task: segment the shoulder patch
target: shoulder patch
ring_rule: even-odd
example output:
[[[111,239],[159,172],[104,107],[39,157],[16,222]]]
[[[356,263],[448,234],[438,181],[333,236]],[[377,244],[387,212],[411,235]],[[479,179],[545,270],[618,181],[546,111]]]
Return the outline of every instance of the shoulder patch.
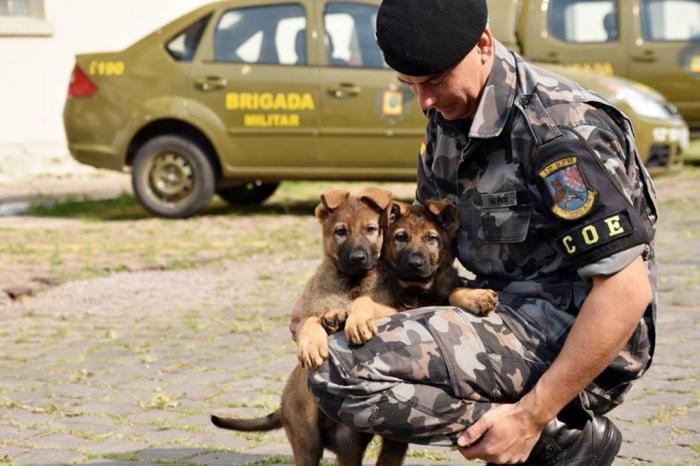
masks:
[[[577,220],[590,212],[595,203],[597,192],[588,187],[578,166],[577,156],[572,155],[551,163],[542,169],[538,174],[543,180],[552,199],[552,212],[559,217],[566,220]]]
[[[570,231],[566,234],[558,239],[558,244],[568,256],[577,256],[590,250],[606,244],[620,238],[626,237],[632,234],[634,229],[628,213],[623,210],[614,214],[578,227]]]

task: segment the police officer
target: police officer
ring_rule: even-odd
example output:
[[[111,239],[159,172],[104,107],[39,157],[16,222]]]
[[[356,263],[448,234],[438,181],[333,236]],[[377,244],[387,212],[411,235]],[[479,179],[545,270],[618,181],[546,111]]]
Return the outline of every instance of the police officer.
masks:
[[[655,295],[654,224],[657,218],[653,185],[638,157],[629,120],[608,102],[577,84],[528,63],[493,39],[487,24],[486,0],[384,0],[377,16],[377,39],[386,61],[412,89],[428,119],[427,132],[418,160],[417,200],[446,199],[454,203],[459,212],[458,259],[477,276],[466,285],[497,290],[500,302],[496,312],[481,318],[451,307],[431,307],[404,312],[382,322],[377,335],[362,347],[351,347],[341,333],[329,338],[329,359],[310,377],[310,387],[323,411],[333,418],[357,428],[407,442],[459,446],[464,457],[498,463],[609,465],[621,446],[621,433],[603,414],[619,404],[631,383],[648,369],[654,350]]]

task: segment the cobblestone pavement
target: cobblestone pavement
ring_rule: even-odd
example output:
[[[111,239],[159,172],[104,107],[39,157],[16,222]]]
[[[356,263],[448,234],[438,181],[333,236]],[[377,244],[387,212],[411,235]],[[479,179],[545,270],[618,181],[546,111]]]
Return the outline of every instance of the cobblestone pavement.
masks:
[[[317,262],[302,253],[297,260],[280,260],[260,255],[177,270],[150,270],[114,272],[104,276],[68,281],[19,302],[0,304],[0,464],[33,465],[81,464],[122,465],[182,464],[205,465],[242,464],[291,464],[290,449],[282,432],[245,434],[218,430],[210,426],[208,414],[261,415],[275,408],[286,376],[296,360],[287,329],[289,309]],[[657,242],[662,274],[657,353],[653,367],[633,389],[626,403],[611,414],[626,437],[616,465],[644,464],[687,465],[700,464],[700,353],[698,345],[700,282],[700,172],[696,170],[658,181],[664,211]],[[412,448],[407,464],[468,464],[453,450],[428,447]],[[292,222],[301,222],[313,232],[315,225],[311,216],[289,215]],[[2,218],[0,231],[13,228],[18,218]],[[230,228],[236,228],[239,219],[231,215]]]

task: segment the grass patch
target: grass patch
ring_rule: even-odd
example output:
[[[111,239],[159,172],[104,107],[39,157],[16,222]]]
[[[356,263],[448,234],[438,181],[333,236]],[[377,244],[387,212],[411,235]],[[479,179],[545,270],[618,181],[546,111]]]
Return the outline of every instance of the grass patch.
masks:
[[[407,453],[406,457],[426,459],[433,461],[447,462],[450,459],[447,456],[427,450],[410,448]]]
[[[686,413],[689,407],[683,406],[673,407],[665,405],[662,405],[659,410],[658,413],[647,421],[647,424],[651,425],[655,425],[662,424],[666,423],[673,419]]]
[[[58,201],[51,201],[39,198],[30,205],[28,214],[32,216],[44,217],[77,218],[88,220],[130,220],[149,217],[149,213],[145,211],[131,194],[124,192],[117,197],[108,199],[93,199],[85,197],[71,197]]]
[[[138,406],[144,409],[148,409],[169,410],[173,409],[179,406],[179,401],[177,397],[163,393],[161,389],[156,389],[156,392],[153,396],[150,401],[139,401]]]

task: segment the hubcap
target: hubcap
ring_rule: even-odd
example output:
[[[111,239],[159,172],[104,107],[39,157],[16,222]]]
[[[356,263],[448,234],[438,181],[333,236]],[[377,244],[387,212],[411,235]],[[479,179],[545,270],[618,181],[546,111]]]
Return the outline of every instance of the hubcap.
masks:
[[[173,152],[165,152],[155,156],[149,171],[149,186],[156,197],[160,200],[169,203],[176,203],[186,198],[191,194],[194,185],[193,168],[189,161],[181,155]]]

